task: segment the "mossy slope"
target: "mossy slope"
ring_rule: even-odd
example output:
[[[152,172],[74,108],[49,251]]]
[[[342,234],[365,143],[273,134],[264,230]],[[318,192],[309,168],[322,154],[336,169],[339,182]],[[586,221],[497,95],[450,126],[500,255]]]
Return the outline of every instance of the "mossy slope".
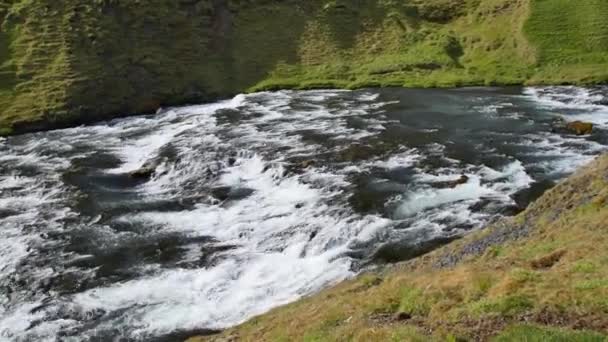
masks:
[[[608,25],[604,19],[608,13],[608,3],[602,0],[571,1],[567,0],[280,0],[91,0],[0,0],[0,130],[18,132],[63,126],[134,113],[154,111],[158,106],[209,100],[239,92],[283,88],[354,88],[374,86],[449,86],[534,83],[595,83],[608,81]]]
[[[487,340],[514,341],[606,341],[608,328],[608,156],[604,156],[546,193],[519,216],[503,220],[486,229],[410,262],[373,274],[366,274],[298,302],[274,310],[220,335],[192,340],[233,341],[479,341]]]

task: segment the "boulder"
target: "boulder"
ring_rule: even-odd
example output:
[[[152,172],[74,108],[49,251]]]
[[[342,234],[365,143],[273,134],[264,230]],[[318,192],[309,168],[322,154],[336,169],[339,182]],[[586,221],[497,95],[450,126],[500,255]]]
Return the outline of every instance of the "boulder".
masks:
[[[254,191],[253,189],[245,188],[234,188],[226,186],[222,186],[211,189],[211,195],[216,199],[223,202],[229,200],[240,200],[246,198],[251,195]]]
[[[432,183],[431,186],[435,188],[454,188],[460,185],[464,184],[468,182],[470,178],[466,175],[463,174],[457,179],[447,181],[437,182]]]
[[[145,164],[140,168],[136,170],[130,172],[129,175],[131,178],[138,179],[147,179],[145,180],[152,178],[155,173],[156,169],[156,165],[149,164]]]
[[[138,169],[133,171],[129,172],[129,176],[134,179],[143,180],[148,180],[155,176],[161,176],[166,174],[167,170],[157,170],[160,165],[169,161],[167,158],[155,158],[147,161]],[[178,161],[173,162],[179,162]]]
[[[564,118],[559,118],[552,123],[552,132],[555,133],[567,134],[586,135],[591,134],[593,130],[594,125],[592,123],[580,121],[567,122]]]
[[[593,129],[593,124],[591,123],[579,121],[575,121],[567,124],[566,127],[569,131],[577,135],[587,135],[592,133]]]

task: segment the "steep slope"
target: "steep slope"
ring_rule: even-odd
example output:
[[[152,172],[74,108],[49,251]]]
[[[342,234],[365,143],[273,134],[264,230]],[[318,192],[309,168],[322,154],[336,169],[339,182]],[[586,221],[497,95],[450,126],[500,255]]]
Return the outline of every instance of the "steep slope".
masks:
[[[606,66],[608,59],[608,23],[605,19],[608,15],[608,7],[606,2],[601,0],[589,0],[582,3],[565,0],[539,1],[531,1],[531,16],[525,27],[529,40],[538,48],[538,60],[541,67],[533,77],[533,81],[540,82],[560,83],[579,82],[598,82],[606,80],[608,73]]]
[[[603,156],[544,195],[519,216],[501,221],[482,231],[411,262],[391,267],[377,273],[367,274],[311,297],[272,311],[218,336],[195,338],[190,341],[373,341],[484,340],[495,339],[499,341],[606,341],[608,331],[608,156]]]
[[[0,132],[5,134],[78,124],[121,115],[154,111],[158,106],[205,101],[246,91],[286,88],[401,86],[422,87],[535,83],[599,83],[608,80],[607,25],[603,19],[608,11],[608,3],[601,0],[578,2],[563,0],[298,0],[152,0],[148,1],[116,0],[0,0]]]

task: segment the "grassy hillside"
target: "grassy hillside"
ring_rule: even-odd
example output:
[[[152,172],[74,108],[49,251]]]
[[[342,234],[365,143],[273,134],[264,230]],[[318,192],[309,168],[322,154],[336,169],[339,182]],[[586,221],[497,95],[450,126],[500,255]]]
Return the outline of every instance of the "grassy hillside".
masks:
[[[195,338],[189,341],[475,341],[485,340],[506,341],[606,341],[608,337],[608,156],[604,156],[552,189],[517,217],[503,220],[484,230],[408,263],[394,266],[377,273],[364,275],[313,296],[270,312],[218,336]]]
[[[566,0],[245,0],[154,0],[144,1],[122,0],[0,0],[0,133],[18,132],[70,125],[133,113],[154,111],[158,106],[209,100],[239,92],[283,88],[401,86],[420,87],[535,83],[595,83],[608,81],[608,25],[604,19],[608,13],[608,3],[603,0],[570,1]]]
[[[605,82],[608,77],[608,70],[606,66],[608,59],[608,2],[601,0],[571,1],[565,0],[537,0],[531,2],[531,16],[526,24],[525,29],[530,41],[538,50],[538,60],[540,67],[532,78],[532,82],[566,83],[575,82]]]

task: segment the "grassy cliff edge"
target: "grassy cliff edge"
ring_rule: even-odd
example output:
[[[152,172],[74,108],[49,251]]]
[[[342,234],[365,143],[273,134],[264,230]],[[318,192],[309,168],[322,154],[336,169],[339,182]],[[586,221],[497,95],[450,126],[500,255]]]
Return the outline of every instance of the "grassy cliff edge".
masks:
[[[323,88],[356,88],[381,86],[434,87],[523,84],[593,84],[608,82],[608,25],[604,19],[608,14],[608,3],[602,0],[587,0],[577,3],[567,0],[314,0],[309,1],[283,0],[150,0],[145,2],[129,0],[0,0],[0,134],[17,133],[79,124],[129,114],[154,111],[160,106],[206,101],[246,91]]]
[[[518,216],[501,220],[487,228],[417,259],[373,273],[365,274],[310,297],[274,310],[216,336],[194,338],[189,341],[476,341],[481,340],[516,341],[606,341],[608,337],[608,185],[608,155],[604,155],[549,191]]]

